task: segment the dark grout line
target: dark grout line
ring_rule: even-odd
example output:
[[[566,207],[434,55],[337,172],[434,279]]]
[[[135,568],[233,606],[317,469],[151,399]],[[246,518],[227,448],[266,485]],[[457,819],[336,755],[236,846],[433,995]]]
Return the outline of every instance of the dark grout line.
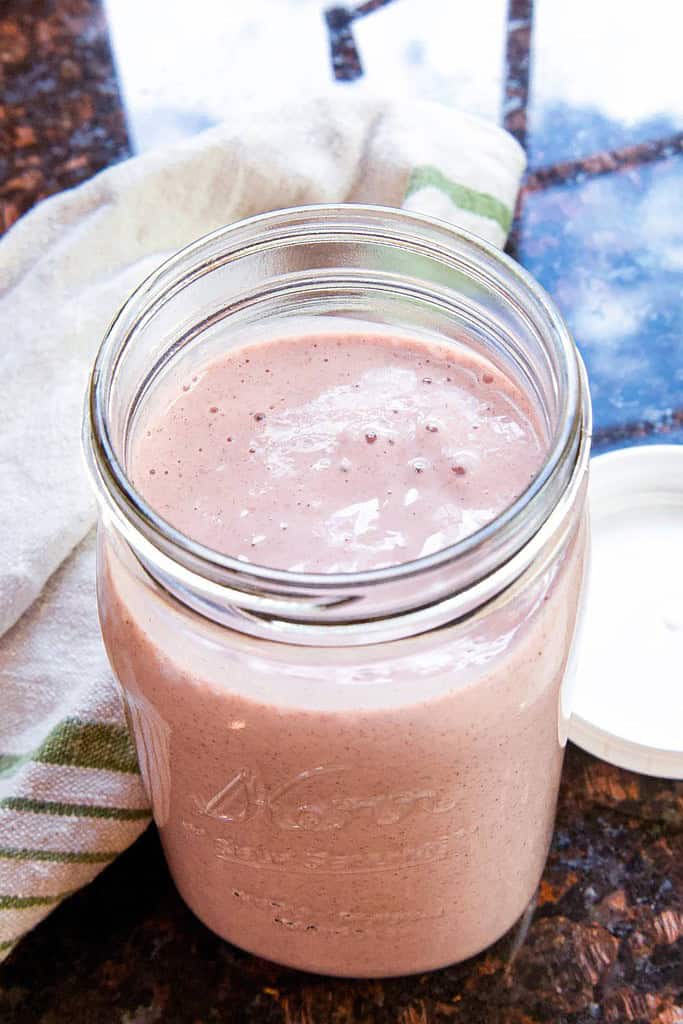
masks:
[[[333,73],[336,81],[353,81],[363,76],[363,67],[353,34],[352,27],[354,20],[368,15],[374,11],[394,1],[395,0],[366,0],[355,6],[338,5],[327,8],[323,13],[329,36],[330,52]]]
[[[608,445],[637,438],[669,433],[683,427],[683,408],[679,408],[667,414],[657,421],[639,421],[599,428],[594,431],[592,439],[592,448],[596,450]]]
[[[522,146],[526,147],[527,123],[531,62],[531,43],[533,24],[533,0],[508,0],[504,90],[503,121],[504,127],[513,135]]]
[[[533,24],[533,0],[508,0],[504,79],[503,118],[504,127],[526,148],[527,122],[531,60],[531,43]],[[507,252],[514,257],[517,253],[524,196],[524,192],[520,191],[506,247]]]
[[[351,8],[350,12],[354,18],[364,16],[371,13],[376,10],[395,1],[393,0],[364,0],[364,1]]]
[[[507,239],[505,246],[505,252],[517,260],[521,230],[521,223],[523,212],[523,208],[525,193],[523,185],[518,194],[514,212]]]
[[[344,7],[332,7],[324,10],[324,18],[328,31],[331,63],[334,76],[337,81],[352,81],[360,78],[364,73],[351,28],[353,17],[350,11]]]
[[[679,132],[665,138],[599,153],[577,160],[562,162],[543,168],[539,168],[528,175],[524,184],[524,193],[540,191],[554,186],[575,183],[590,177],[596,177],[668,158],[683,153],[683,132]]]

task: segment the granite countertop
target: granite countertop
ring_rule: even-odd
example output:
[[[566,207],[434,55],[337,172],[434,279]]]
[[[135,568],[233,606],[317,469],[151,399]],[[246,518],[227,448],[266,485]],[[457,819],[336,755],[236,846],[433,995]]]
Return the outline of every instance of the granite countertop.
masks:
[[[245,86],[266,90],[283,77],[295,88],[318,77],[336,79],[339,89],[385,88],[444,100],[504,122],[526,148],[530,165],[508,248],[554,295],[576,336],[588,367],[594,401],[596,452],[630,443],[683,442],[683,103],[679,81],[681,10],[666,0],[650,0],[647,8],[614,0],[561,4],[548,0],[491,0],[457,10],[439,0],[372,0],[346,7],[312,0],[261,0],[252,6],[203,1],[189,9],[181,0],[111,0],[104,10],[96,0],[6,0],[0,11],[0,228],[6,229],[39,199],[79,182],[129,153],[194,132],[227,114]],[[5,1024],[145,1024],[155,1022],[286,1024],[581,1024],[593,1022],[683,1023],[683,784],[654,780],[611,767],[569,745],[551,853],[535,904],[510,934],[481,956],[446,970],[399,980],[352,982],[307,976],[254,958],[212,936],[186,909],[172,886],[154,830],[34,930],[0,970],[0,1020]],[[206,73],[192,76],[198,60]]]

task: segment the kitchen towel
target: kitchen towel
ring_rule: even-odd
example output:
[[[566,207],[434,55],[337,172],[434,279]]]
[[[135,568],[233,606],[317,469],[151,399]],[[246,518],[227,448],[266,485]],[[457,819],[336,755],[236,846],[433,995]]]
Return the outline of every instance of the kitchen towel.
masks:
[[[494,125],[436,105],[351,96],[340,91],[269,108],[240,110],[223,124],[170,149],[154,151],[104,171],[84,185],[40,203],[0,240],[0,376],[3,393],[0,423],[0,958],[61,900],[92,878],[143,830],[151,817],[135,756],[99,636],[95,606],[94,527],[96,514],[80,458],[80,421],[89,368],[109,320],[135,285],[176,249],[219,226],[256,213],[299,204],[350,201],[403,207],[449,220],[501,246],[505,242],[524,165],[524,153],[511,137]]]

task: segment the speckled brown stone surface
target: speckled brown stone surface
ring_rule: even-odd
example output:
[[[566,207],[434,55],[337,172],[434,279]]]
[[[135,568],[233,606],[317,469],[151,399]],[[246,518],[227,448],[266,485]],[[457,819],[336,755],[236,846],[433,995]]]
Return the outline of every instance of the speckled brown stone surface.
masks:
[[[90,886],[65,903],[27,938],[0,970],[0,1024],[215,1024],[592,1024],[683,1024],[683,784],[644,778],[607,765],[569,746],[553,843],[537,901],[519,925],[490,951],[466,963],[433,974],[379,982],[349,982],[307,976],[255,959],[217,939],[192,917],[175,892],[152,829]],[[652,438],[683,440],[683,397],[675,385],[676,341],[681,335],[681,271],[662,256],[672,237],[670,201],[660,201],[661,222],[649,210],[647,252],[634,233],[652,196],[680,195],[683,168],[680,136],[669,125],[656,139],[582,154],[548,158],[564,122],[554,116],[539,128],[528,120],[534,3],[515,0],[509,6],[505,111],[507,124],[536,153],[517,224],[518,255],[553,293],[569,320],[581,326],[587,289],[597,287],[598,306],[607,289],[637,297],[642,316],[638,341],[614,341],[601,321],[601,335],[578,329],[596,400],[599,448]],[[92,0],[6,0],[0,7],[0,208],[6,227],[41,197],[74,184],[128,153],[125,129],[101,8]],[[381,18],[381,3],[336,8],[335,25],[350,25],[364,11]],[[581,111],[583,140],[617,129]],[[345,76],[343,47],[334,68],[342,80]],[[611,362],[599,360],[608,342]]]
[[[460,965],[427,975],[373,982],[353,982],[308,976],[255,959],[214,937],[183,906],[170,881],[157,840],[152,830],[94,883],[67,902],[25,940],[0,974],[0,1019],[5,1024],[103,1024],[116,1021],[125,1024],[209,1024],[213,1022],[267,1024],[586,1024],[590,1022],[676,1024],[683,1019],[683,784],[660,782],[614,769],[570,747],[565,769],[553,847],[536,902],[522,922],[489,952]]]
[[[129,154],[123,111],[114,73],[103,11],[97,0],[4,0],[0,5],[0,231],[5,230],[39,199],[82,182],[98,170]]]

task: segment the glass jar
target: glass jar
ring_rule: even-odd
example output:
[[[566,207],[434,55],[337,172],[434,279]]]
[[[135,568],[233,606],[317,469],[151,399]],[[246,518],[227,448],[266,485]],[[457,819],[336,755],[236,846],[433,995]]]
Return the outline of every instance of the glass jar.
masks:
[[[585,503],[591,405],[583,367],[563,321],[540,287],[507,256],[449,225],[391,209],[343,205],[281,210],[222,229],[182,250],[141,285],[116,317],[102,344],[93,372],[84,426],[87,458],[99,501],[98,599],[104,639],[136,743],[143,777],[174,880],[191,909],[219,935],[261,956],[306,970],[348,976],[385,976],[422,971],[465,959],[499,938],[524,911],[539,882],[551,834],[566,735],[565,677],[580,601],[587,550]],[[129,441],[136,418],[167,382],[225,349],[260,337],[364,326],[478,348],[516,379],[539,407],[549,444],[544,466],[519,499],[488,525],[449,548],[402,565],[353,574],[301,574],[246,564],[203,547],[171,527],[136,493],[127,475]]]

